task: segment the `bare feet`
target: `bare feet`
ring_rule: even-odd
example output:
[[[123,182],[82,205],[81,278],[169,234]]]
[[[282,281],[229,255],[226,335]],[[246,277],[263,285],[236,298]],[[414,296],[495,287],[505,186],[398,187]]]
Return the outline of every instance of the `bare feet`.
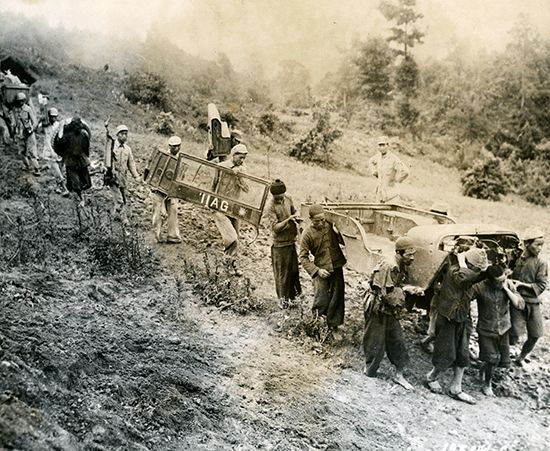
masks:
[[[396,373],[396,374],[393,379],[394,381],[395,382],[400,385],[407,390],[413,390],[413,386],[409,383],[401,373]]]
[[[482,389],[482,393],[487,396],[490,397],[494,397],[494,393],[492,389],[491,385],[484,385]]]

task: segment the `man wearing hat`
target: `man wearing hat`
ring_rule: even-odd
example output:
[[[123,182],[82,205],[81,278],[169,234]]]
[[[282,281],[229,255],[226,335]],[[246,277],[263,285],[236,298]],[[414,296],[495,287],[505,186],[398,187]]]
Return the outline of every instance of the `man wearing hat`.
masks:
[[[178,208],[179,202],[177,198],[170,198],[159,192],[154,192],[154,202],[152,222],[155,232],[155,236],[158,242],[162,242],[161,234],[163,225],[166,220],[167,224],[167,237],[166,242],[176,244],[182,242],[179,228],[178,215]],[[170,156],[177,159],[179,155],[181,146],[181,138],[178,136],[173,136],[169,138],[168,143]]]
[[[122,222],[126,224],[128,222],[125,211],[126,199],[126,190],[128,173],[129,171],[136,181],[140,179],[136,166],[131,148],[126,143],[128,139],[128,127],[125,125],[119,125],[116,129],[116,140],[112,146],[106,146],[105,157],[105,166],[108,172],[112,173],[114,182],[110,186],[114,198],[113,215],[119,214]],[[111,139],[107,130],[107,139]]]
[[[23,157],[26,169],[31,170],[35,176],[40,176],[40,171],[37,156],[37,145],[35,132],[38,122],[34,110],[26,103],[27,99],[25,92],[18,92],[16,96],[14,112],[15,120],[15,139],[18,146],[19,152]]]
[[[373,176],[377,178],[376,199],[377,202],[386,203],[388,202],[399,203],[399,193],[397,189],[397,185],[405,180],[409,174],[409,170],[405,164],[393,153],[389,149],[390,143],[388,137],[384,136],[378,139],[378,152],[369,159],[369,167]]]
[[[405,306],[405,293],[416,294],[423,294],[422,289],[411,285],[405,285],[408,278],[408,269],[413,262],[416,250],[413,241],[408,237],[404,236],[397,239],[395,246],[395,256],[390,260],[383,260],[374,269],[369,279],[370,289],[367,295],[364,308],[365,324],[363,342],[363,347],[366,359],[365,374],[370,377],[375,377],[385,353],[396,370],[394,381],[406,389],[411,390],[412,386],[404,377],[403,370],[409,362],[409,358],[399,318]]]
[[[61,171],[61,167],[63,164],[63,160],[60,156],[56,154],[53,148],[53,142],[56,135],[59,131],[61,123],[58,119],[58,110],[53,107],[48,109],[47,116],[48,121],[46,125],[41,123],[41,127],[44,133],[44,140],[42,154],[41,158],[46,162],[53,173],[59,187],[56,192],[68,197],[69,193],[66,187],[64,178]]]
[[[325,217],[324,209],[319,204],[312,204],[309,209],[311,224],[303,233],[300,246],[299,261],[313,279],[314,289],[314,296],[313,311],[326,317],[328,327],[332,330],[336,330],[339,325],[344,323],[345,300],[343,267],[347,261],[339,245],[344,245],[343,237]],[[310,261],[310,254],[314,259]]]
[[[244,163],[248,153],[247,147],[243,144],[238,144],[231,149],[230,158],[217,164],[220,166],[231,170],[231,172],[219,171],[214,182],[213,191],[233,199],[239,199],[242,192],[248,192],[249,188],[244,179],[238,174],[246,172]],[[234,269],[236,275],[240,276],[243,273],[237,267],[236,257],[239,243],[239,221],[235,218],[229,217],[219,212],[214,212],[214,220],[216,225],[221,234],[224,247],[224,252],[228,258],[228,262]]]
[[[276,291],[281,308],[287,308],[292,300],[301,294],[298,260],[296,249],[296,240],[298,233],[298,215],[291,199],[286,193],[286,187],[283,181],[277,179],[269,186],[272,197],[266,209],[266,216],[268,224],[272,231],[273,241],[271,248],[271,257],[274,274]]]
[[[468,292],[473,285],[483,279],[484,273],[488,266],[488,259],[485,250],[477,247],[472,247],[455,263],[450,264],[442,279],[440,291],[435,295],[432,301],[432,307],[435,311],[436,315],[434,348],[432,358],[433,369],[427,374],[426,384],[432,392],[441,393],[442,388],[437,379],[442,372],[449,368],[453,368],[453,379],[448,391],[449,396],[466,403],[475,404],[477,400],[462,391],[462,381],[465,368],[470,365],[469,341],[470,335],[470,299]]]
[[[544,244],[544,234],[540,229],[530,228],[525,231],[523,238],[523,252],[515,264],[511,278],[520,295],[525,299],[525,307],[522,311],[516,308],[511,309],[512,328],[510,334],[510,344],[516,344],[524,327],[527,329],[527,338],[515,363],[521,365],[526,357],[533,350],[538,339],[544,335],[540,296],[548,287],[548,263],[539,256]]]

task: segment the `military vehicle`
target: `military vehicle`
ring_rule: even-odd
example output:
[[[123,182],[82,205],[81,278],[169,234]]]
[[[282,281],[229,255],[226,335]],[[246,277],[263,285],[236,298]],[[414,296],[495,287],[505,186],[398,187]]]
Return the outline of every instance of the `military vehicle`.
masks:
[[[394,241],[400,236],[406,235],[412,239],[417,250],[414,262],[410,269],[410,283],[420,287],[425,291],[425,296],[409,296],[407,303],[409,307],[415,305],[421,308],[429,308],[429,303],[448,263],[457,259],[458,254],[472,246],[485,247],[489,259],[492,264],[510,265],[519,255],[519,238],[515,232],[501,226],[482,224],[458,224],[450,217],[439,213],[395,204],[361,203],[324,203],[327,219],[334,224],[343,236],[348,266],[356,271],[368,274],[382,258],[394,255]],[[301,214],[304,219],[308,218],[309,203],[301,205]]]

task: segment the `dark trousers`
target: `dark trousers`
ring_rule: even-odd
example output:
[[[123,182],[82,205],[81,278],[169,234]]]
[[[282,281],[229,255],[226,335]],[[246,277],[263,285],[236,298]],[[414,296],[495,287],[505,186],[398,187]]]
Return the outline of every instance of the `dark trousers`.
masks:
[[[271,253],[272,263],[274,274],[276,292],[279,299],[288,300],[292,300],[301,294],[301,286],[299,278],[299,270],[297,253],[295,244],[281,247],[271,246]]]
[[[363,347],[365,355],[367,367],[367,373],[370,377],[375,375],[385,354],[398,371],[402,371],[409,361],[409,357],[400,323],[394,316],[383,313],[369,313],[365,319],[365,325],[363,341]]]
[[[344,280],[342,268],[336,268],[328,278],[324,279],[319,276],[314,277],[315,294],[312,310],[317,312],[321,315],[326,316],[327,325],[332,328],[338,327],[339,325],[343,324],[345,307],[344,300]]]
[[[439,313],[436,322],[436,334],[434,344],[434,351],[432,357],[433,366],[439,370],[442,371],[450,367],[458,367],[462,368],[470,366],[469,337],[470,337],[468,320],[461,322],[451,321]]]

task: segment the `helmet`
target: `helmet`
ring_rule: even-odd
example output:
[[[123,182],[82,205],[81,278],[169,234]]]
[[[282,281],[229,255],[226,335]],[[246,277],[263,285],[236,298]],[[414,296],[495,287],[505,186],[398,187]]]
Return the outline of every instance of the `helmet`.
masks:
[[[176,135],[169,137],[168,144],[171,146],[176,146],[181,145],[182,140],[181,139],[179,136],[174,136]]]
[[[401,236],[396,240],[395,245],[395,250],[398,251],[403,251],[409,249],[414,249],[414,245],[413,240],[409,237],[405,236]]]
[[[58,115],[58,111],[55,107],[51,107],[53,108],[48,109],[48,115],[51,116],[57,117]]]
[[[465,254],[465,258],[469,263],[475,267],[480,269],[481,271],[485,271],[489,265],[488,259],[485,250],[475,247],[471,247]]]
[[[437,201],[435,202],[434,202],[430,208],[430,211],[441,214],[448,215],[449,209],[449,205],[443,202]]]
[[[128,132],[129,130],[127,126],[125,125],[119,125],[116,129],[116,135],[117,135],[121,132],[125,131]]]
[[[16,100],[19,101],[23,100],[24,102],[27,99],[26,94],[23,92],[18,92],[16,95]]]
[[[528,227],[530,228],[526,229],[523,235],[523,239],[526,241],[534,240],[538,238],[544,238],[544,232],[541,230],[535,227]]]
[[[231,153],[232,155],[239,154],[248,154],[248,152],[247,147],[243,144],[237,144],[231,149]]]

